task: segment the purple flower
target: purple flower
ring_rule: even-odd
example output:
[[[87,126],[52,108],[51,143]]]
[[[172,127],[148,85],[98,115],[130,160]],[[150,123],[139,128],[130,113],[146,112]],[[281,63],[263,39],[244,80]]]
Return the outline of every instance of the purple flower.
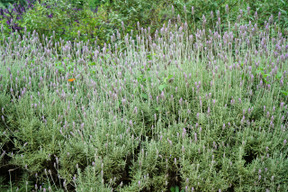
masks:
[[[187,129],[183,128],[182,137],[184,138],[186,134],[186,130]]]
[[[122,105],[125,105],[126,103],[126,99],[122,99]]]
[[[93,12],[96,13],[98,12],[98,5]]]
[[[179,101],[179,104],[182,105],[182,100],[183,102],[182,96]]]
[[[137,110],[138,112],[137,108],[138,107],[135,107],[133,112],[137,114]]]
[[[228,4],[226,4],[225,9],[226,13],[229,13],[229,9]]]
[[[209,115],[210,111],[210,107],[209,106],[207,112]]]
[[[50,18],[54,17],[53,16],[53,13],[52,13],[47,16]]]
[[[170,141],[168,137],[167,140],[172,147],[172,142],[171,139]]]
[[[164,91],[162,91],[161,94],[160,98],[161,97],[163,100],[165,98]]]

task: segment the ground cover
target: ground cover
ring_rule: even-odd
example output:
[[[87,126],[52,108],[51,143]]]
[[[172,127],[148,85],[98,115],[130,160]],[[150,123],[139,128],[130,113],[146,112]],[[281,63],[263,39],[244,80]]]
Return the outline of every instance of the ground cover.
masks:
[[[83,41],[72,46],[71,42],[62,40],[54,47],[50,46],[54,37],[47,38],[42,45],[39,41],[39,34],[26,32],[22,38],[17,33],[13,34],[0,45],[0,54],[2,63],[0,67],[0,104],[1,112],[0,131],[1,147],[0,166],[4,185],[8,184],[6,189],[12,191],[18,188],[22,191],[166,191],[179,189],[185,191],[287,191],[288,172],[287,141],[288,50],[287,37],[281,33],[281,28],[270,19],[262,30],[253,23],[230,22],[230,28],[223,29],[216,24],[214,28],[206,28],[204,16],[202,28],[193,33],[188,33],[188,27],[180,20],[176,25],[169,22],[151,36],[148,29],[140,30],[134,41],[128,33],[124,38],[125,51],[119,51],[121,41],[116,35],[112,36],[114,44],[104,44],[103,48],[88,45]]]

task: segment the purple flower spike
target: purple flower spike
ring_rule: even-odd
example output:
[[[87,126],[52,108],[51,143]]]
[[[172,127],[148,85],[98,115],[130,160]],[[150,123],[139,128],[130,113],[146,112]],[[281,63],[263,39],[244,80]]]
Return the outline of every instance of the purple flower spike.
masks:
[[[225,9],[226,13],[229,13],[229,8],[228,4],[226,4]]]

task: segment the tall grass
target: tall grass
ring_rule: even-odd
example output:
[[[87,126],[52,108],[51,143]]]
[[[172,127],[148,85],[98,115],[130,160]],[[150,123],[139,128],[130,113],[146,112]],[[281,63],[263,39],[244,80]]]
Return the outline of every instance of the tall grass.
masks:
[[[287,97],[288,93],[287,68],[288,51],[287,37],[283,37],[277,24],[273,25],[273,18],[266,22],[265,29],[259,29],[255,23],[241,23],[241,17],[227,29],[222,30],[220,17],[213,29],[206,29],[204,16],[202,28],[194,34],[189,34],[187,26],[178,15],[179,24],[173,25],[169,22],[160,29],[151,37],[150,28],[144,29],[139,26],[141,32],[133,41],[128,33],[125,38],[126,51],[119,51],[119,32],[111,37],[113,44],[104,45],[104,49],[81,42],[72,48],[71,42],[62,40],[52,47],[53,37],[46,39],[44,45],[40,44],[38,34],[26,32],[22,41],[17,32],[10,36],[0,47],[1,64],[0,69],[0,103],[2,120],[0,125],[1,151],[0,167],[4,174],[3,182],[16,181],[7,187],[12,191],[16,187],[23,191],[165,191],[176,185],[183,191],[287,191],[288,171],[287,148]]]

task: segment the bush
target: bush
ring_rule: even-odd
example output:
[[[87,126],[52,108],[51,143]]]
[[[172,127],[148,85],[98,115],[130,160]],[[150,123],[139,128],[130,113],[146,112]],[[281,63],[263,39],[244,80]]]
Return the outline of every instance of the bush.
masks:
[[[176,2],[171,0],[167,1],[160,0],[154,1],[148,0],[136,1],[110,1],[106,0],[102,1],[88,1],[63,0],[59,1],[45,1],[45,4],[40,1],[35,3],[35,9],[32,4],[27,4],[27,10],[22,8],[22,12],[19,16],[17,11],[12,10],[12,14],[4,13],[5,17],[1,22],[4,26],[4,32],[5,36],[16,30],[23,31],[25,26],[32,33],[35,29],[40,35],[40,43],[44,43],[42,36],[43,34],[49,37],[53,35],[53,31],[55,31],[55,39],[58,40],[62,39],[69,40],[74,44],[82,40],[87,42],[89,38],[90,45],[93,45],[97,37],[97,46],[103,47],[105,43],[108,44],[112,43],[111,36],[119,31],[122,49],[125,49],[124,37],[133,31],[132,38],[136,41],[136,35],[141,33],[140,27],[146,28],[150,27],[151,33],[151,37],[154,38],[156,30],[160,30],[164,23],[167,25],[171,18],[171,24],[176,24],[184,26],[184,20],[187,20],[187,26],[190,33],[195,33],[196,28],[202,27],[203,21],[207,29],[216,27],[219,16],[221,18],[219,25],[222,29],[228,29],[228,22],[240,21],[248,24],[250,20],[262,28],[265,24],[264,21],[270,14],[277,15],[280,13],[279,18],[270,19],[272,23],[276,21],[276,25],[282,29],[282,33],[288,34],[288,31],[284,31],[287,27],[288,22],[286,9],[288,6],[281,1],[268,1],[265,3],[257,2],[251,6],[247,0],[237,1],[198,1],[194,0],[189,2],[181,1]],[[240,7],[243,14],[238,14]],[[173,5],[173,10],[170,9]],[[256,16],[254,14],[258,11]]]
[[[231,28],[213,27],[209,30],[205,24],[194,33],[190,34],[187,25],[177,26],[170,24],[155,32],[153,40],[149,31],[134,41],[131,35],[124,36],[125,52],[118,51],[117,47],[121,42],[116,40],[112,46],[104,43],[103,48],[89,46],[82,41],[73,47],[71,42],[59,42],[61,47],[58,51],[48,43],[40,45],[40,38],[35,33],[21,37],[15,33],[11,34],[0,47],[2,65],[0,65],[0,106],[1,172],[5,173],[3,183],[7,184],[11,180],[27,191],[34,188],[73,191],[112,191],[159,191],[163,190],[210,191],[287,191],[288,172],[287,149],[287,132],[288,58],[288,45],[272,22],[262,28],[256,28],[254,23],[245,24],[247,15],[240,15],[240,20],[231,22]],[[93,14],[86,10],[82,14]],[[81,29],[86,32],[93,29]],[[89,22],[83,18],[82,22]]]

